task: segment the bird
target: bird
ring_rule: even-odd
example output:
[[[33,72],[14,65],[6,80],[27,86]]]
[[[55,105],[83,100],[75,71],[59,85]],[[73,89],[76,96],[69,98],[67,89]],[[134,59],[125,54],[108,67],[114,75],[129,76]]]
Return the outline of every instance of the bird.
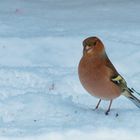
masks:
[[[93,96],[99,98],[99,102],[97,104],[95,108],[95,110],[98,109],[99,106],[102,100],[105,100],[110,101],[108,108],[105,113],[107,116],[109,113],[111,108],[112,102],[115,99],[121,95],[123,95],[133,102],[139,109],[140,107],[140,100],[136,97],[134,95],[135,90],[133,88],[129,88],[127,85],[127,83],[124,78],[120,75],[112,63],[107,55],[106,50],[105,52],[105,47],[103,43],[98,37],[94,36],[93,37],[89,37],[84,40],[83,43],[83,54],[81,59],[79,63],[78,69],[78,73],[80,81],[82,85],[86,90],[89,93]]]

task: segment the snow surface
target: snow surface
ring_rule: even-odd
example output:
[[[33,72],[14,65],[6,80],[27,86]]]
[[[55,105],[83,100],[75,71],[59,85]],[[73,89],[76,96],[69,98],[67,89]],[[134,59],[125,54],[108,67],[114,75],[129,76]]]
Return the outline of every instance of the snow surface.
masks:
[[[126,80],[129,86],[134,88],[140,91],[139,80],[140,82],[140,23],[140,0],[134,0],[66,0],[5,0],[0,2],[0,90],[0,140],[69,140],[94,140],[140,140],[140,110],[124,97],[119,97],[113,102],[112,109],[109,115],[105,117],[104,112],[108,106],[108,102],[102,102],[98,111],[92,111],[98,100],[87,93],[80,84],[77,73],[77,67],[82,54],[82,40],[89,36],[96,36],[100,37],[106,46],[106,50],[113,63],[119,72]]]

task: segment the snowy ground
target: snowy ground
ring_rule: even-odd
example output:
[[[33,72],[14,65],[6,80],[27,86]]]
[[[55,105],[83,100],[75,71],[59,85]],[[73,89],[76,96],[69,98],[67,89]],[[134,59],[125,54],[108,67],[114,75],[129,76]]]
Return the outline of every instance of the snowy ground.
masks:
[[[108,105],[108,102],[102,102],[100,109],[96,111],[91,110],[95,107],[98,100],[88,94],[82,87],[79,81],[77,73],[77,68],[82,52],[82,40],[89,36],[99,36],[106,46],[106,51],[119,72],[127,81],[129,86],[134,88],[140,91],[140,23],[140,0],[134,0],[68,0],[5,0],[0,2],[0,90],[0,140],[67,140],[94,140],[92,139],[101,140],[139,140],[140,120],[139,122],[140,110],[124,97],[120,97],[114,101],[110,115],[105,117],[104,112]]]

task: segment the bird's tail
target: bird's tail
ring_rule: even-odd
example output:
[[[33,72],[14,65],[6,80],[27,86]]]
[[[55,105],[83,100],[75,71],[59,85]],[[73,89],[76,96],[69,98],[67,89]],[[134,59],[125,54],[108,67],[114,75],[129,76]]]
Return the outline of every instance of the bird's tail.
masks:
[[[133,89],[129,89],[129,88],[125,90],[122,94],[130,100],[139,108],[140,108],[140,100],[132,94],[135,92],[138,94],[138,92],[137,92]]]

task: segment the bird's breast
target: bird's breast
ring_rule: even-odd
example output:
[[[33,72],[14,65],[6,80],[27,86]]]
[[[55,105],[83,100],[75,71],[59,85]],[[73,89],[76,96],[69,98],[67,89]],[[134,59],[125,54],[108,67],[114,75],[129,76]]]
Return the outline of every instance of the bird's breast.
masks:
[[[78,72],[79,74],[79,78],[84,88],[92,95],[99,98],[108,100],[113,99],[119,96],[120,94],[120,90],[118,86],[113,83],[110,79],[112,73],[111,72],[104,64],[100,63],[94,63],[94,62],[81,59],[80,63],[79,64]]]

